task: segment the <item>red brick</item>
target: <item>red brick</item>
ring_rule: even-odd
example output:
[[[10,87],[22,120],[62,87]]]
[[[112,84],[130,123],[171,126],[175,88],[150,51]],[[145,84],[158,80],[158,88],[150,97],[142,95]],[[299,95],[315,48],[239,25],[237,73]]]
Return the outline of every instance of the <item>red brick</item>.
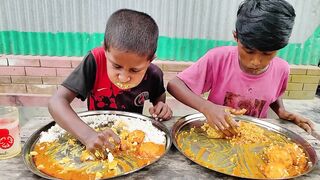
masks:
[[[43,84],[48,85],[48,84],[52,85],[56,85],[60,84],[64,81],[66,77],[42,77],[42,80]]]
[[[28,93],[37,94],[52,94],[57,90],[57,86],[55,85],[27,85],[27,91]]]
[[[66,77],[64,76],[69,76],[69,74],[75,69],[69,68],[57,68],[57,76],[61,76]]]
[[[26,86],[23,84],[0,84],[0,93],[26,93]]]
[[[40,66],[39,59],[12,59],[8,58],[8,62],[9,66]]]
[[[10,84],[11,83],[11,79],[10,76],[0,76],[0,84]]]
[[[6,94],[7,93],[0,93],[0,98],[1,106],[16,106],[15,101],[15,99],[14,99]]]
[[[7,59],[5,58],[0,58],[0,66],[7,66],[8,64]]]
[[[81,62],[81,60],[74,60],[72,61],[71,62],[73,68],[74,68],[78,66]]]
[[[0,75],[24,75],[26,74],[25,71],[24,67],[10,67],[6,66],[8,67],[0,67]]]
[[[54,68],[40,68],[30,67],[26,67],[26,75],[29,76],[56,76],[56,69]]]
[[[54,59],[40,59],[40,63],[42,67],[71,67],[71,62],[70,60]]]
[[[12,83],[21,84],[42,84],[42,82],[41,77],[25,76],[11,76],[12,82]]]

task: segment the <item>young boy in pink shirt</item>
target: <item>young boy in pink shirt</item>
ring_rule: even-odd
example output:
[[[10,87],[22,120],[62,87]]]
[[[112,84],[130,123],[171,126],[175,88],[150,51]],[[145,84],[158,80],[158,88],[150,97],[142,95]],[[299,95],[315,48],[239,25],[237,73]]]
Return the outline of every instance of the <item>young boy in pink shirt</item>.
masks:
[[[289,73],[289,67],[288,63],[280,58],[276,57],[277,51],[286,46],[290,37],[295,17],[295,12],[293,7],[289,3],[284,0],[246,0],[240,6],[237,13],[236,29],[233,33],[234,38],[238,44],[237,46],[228,46],[215,48],[209,51],[195,63],[182,72],[168,83],[168,91],[177,99],[187,105],[197,110],[205,115],[209,124],[229,136],[234,134],[233,128],[238,124],[233,120],[228,120],[229,112],[227,109],[231,108],[235,110],[246,109],[246,115],[262,118],[266,118],[269,107],[282,119],[294,122],[309,133],[313,130],[313,126],[312,122],[298,115],[286,111],[282,102],[281,96],[285,91],[287,85]],[[208,100],[203,99],[200,95],[206,92],[209,92]]]

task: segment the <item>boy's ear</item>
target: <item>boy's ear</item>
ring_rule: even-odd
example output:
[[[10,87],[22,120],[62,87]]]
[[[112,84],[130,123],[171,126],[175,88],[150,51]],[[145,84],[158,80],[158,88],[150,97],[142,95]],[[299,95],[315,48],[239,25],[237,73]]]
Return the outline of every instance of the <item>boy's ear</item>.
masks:
[[[232,33],[235,41],[238,42],[238,39],[236,31],[232,31],[234,32]]]
[[[154,54],[152,58],[150,59],[150,63],[151,62],[157,58],[156,54]]]

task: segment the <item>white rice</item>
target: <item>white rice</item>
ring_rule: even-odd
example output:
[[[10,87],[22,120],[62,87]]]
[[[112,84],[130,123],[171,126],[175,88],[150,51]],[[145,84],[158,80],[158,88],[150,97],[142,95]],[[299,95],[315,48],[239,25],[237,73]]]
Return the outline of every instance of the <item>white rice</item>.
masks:
[[[129,131],[130,132],[134,131],[135,130],[140,130],[144,132],[145,132],[145,137],[144,142],[153,142],[157,144],[165,144],[166,139],[165,138],[165,133],[162,131],[153,126],[151,121],[146,121],[138,119],[130,118],[122,118],[124,119],[120,119],[115,122],[115,126],[118,126],[118,124],[125,124],[124,129]]]
[[[114,123],[113,127],[124,127],[122,128],[130,132],[131,132],[135,130],[140,130],[144,132],[145,132],[145,137],[144,142],[153,142],[157,144],[165,144],[166,140],[165,135],[165,133],[161,131],[154,126],[152,125],[151,121],[145,121],[138,118],[133,118],[114,115],[97,115],[93,116],[83,117],[81,119],[89,125],[90,127],[95,128],[102,125],[106,125],[110,122],[114,122]],[[52,127],[46,132],[41,132],[39,142],[52,142],[56,140],[62,135],[67,132],[65,130],[61,128],[57,123],[56,125]]]

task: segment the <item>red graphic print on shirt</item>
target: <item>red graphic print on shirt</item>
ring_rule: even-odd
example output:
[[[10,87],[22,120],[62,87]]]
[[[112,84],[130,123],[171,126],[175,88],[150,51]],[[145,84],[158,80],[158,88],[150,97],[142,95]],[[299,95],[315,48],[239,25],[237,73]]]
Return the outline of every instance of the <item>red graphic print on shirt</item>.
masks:
[[[247,110],[246,115],[252,116],[255,117],[259,117],[261,113],[262,109],[266,103],[266,101],[265,100],[253,99],[248,98],[240,95],[239,94],[235,94],[231,92],[226,92],[225,98],[224,101],[224,106],[232,107],[233,108],[237,109],[241,109],[243,108]]]
[[[90,107],[88,107],[92,110],[96,110],[115,109],[125,109],[125,106],[123,105],[120,107],[117,106],[116,100],[119,93],[119,89],[113,85],[110,84],[110,82],[108,83],[105,82],[105,84],[109,84],[109,88],[106,87],[97,89],[94,94],[91,94],[90,97]]]
[[[135,106],[143,106],[146,99],[147,101],[149,98],[149,93],[146,91],[145,91],[141,93],[134,99],[134,102]]]

